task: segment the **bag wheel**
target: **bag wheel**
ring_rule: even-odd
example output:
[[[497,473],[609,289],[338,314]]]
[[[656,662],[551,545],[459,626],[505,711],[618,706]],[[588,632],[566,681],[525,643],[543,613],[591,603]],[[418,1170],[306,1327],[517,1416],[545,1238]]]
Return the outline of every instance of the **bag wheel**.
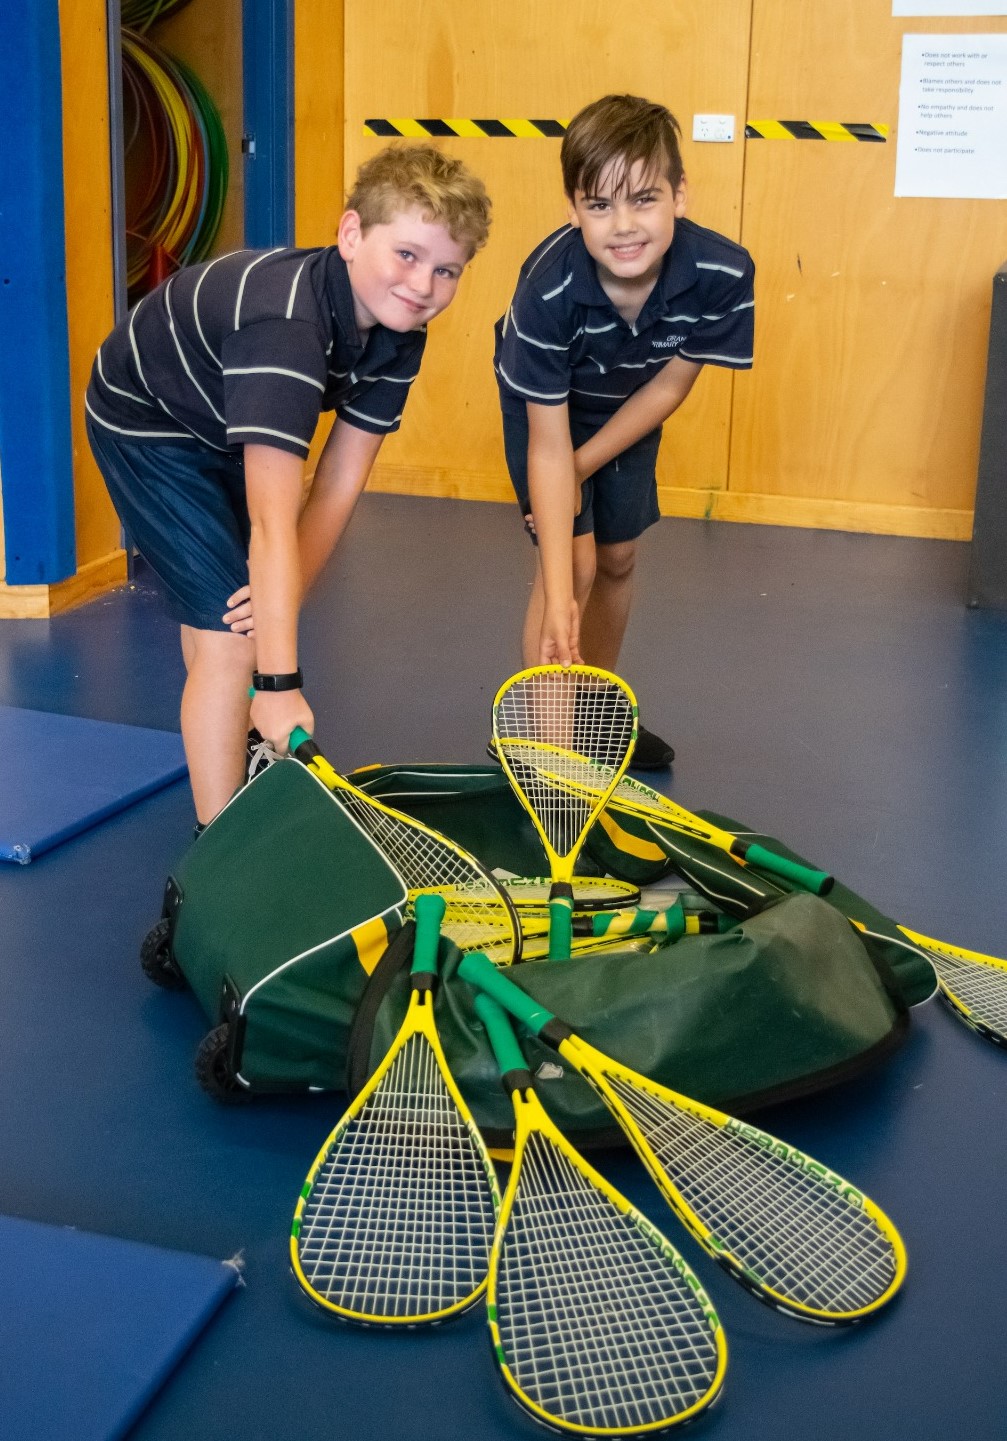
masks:
[[[140,962],[144,974],[159,987],[169,990],[184,990],[187,986],[187,981],[177,964],[171,951],[171,923],[169,918],[163,917],[148,933],[141,945]]]
[[[227,1105],[241,1105],[252,1099],[250,1093],[238,1082],[231,1069],[228,1057],[229,1043],[229,1024],[225,1022],[219,1025],[207,1034],[198,1047],[195,1058],[195,1073],[201,1087],[219,1103]]]

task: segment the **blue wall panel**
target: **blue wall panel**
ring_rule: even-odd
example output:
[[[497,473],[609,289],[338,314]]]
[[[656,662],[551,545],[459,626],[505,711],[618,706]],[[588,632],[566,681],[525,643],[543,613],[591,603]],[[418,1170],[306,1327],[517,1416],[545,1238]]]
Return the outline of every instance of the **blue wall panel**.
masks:
[[[259,248],[292,244],[294,232],[293,139],[293,0],[243,0],[243,98],[246,145],[244,176],[246,246]]]
[[[59,17],[57,0],[32,0],[32,4],[7,6],[0,27],[0,92],[4,97],[3,137],[0,146],[0,481],[2,485],[7,583],[53,583],[74,573],[76,567],[66,292]]]

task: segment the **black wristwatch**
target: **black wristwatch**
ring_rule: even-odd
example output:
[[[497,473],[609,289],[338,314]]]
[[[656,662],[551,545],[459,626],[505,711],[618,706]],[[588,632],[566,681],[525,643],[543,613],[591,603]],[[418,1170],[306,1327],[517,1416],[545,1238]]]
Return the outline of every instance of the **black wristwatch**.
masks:
[[[276,674],[255,672],[252,678],[252,685],[255,690],[276,692],[300,689],[303,685],[303,674],[299,667],[296,671],[289,673]]]

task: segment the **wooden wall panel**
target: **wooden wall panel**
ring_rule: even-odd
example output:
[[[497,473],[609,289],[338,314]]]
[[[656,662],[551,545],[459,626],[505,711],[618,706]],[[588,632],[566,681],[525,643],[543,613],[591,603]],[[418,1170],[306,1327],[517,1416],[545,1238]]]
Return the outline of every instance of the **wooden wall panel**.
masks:
[[[735,390],[729,495],[719,499],[717,515],[833,528],[968,538],[976,474],[992,274],[1007,256],[1007,206],[989,201],[893,198],[902,33],[989,32],[1007,30],[1007,19],[893,20],[889,5],[795,6],[786,0],[754,0],[750,117],[878,122],[894,127],[888,144],[758,140],[747,142],[742,239],[758,261],[756,368]]]
[[[385,143],[362,136],[365,117],[569,118],[583,105],[609,91],[630,90],[666,103],[682,121],[693,218],[734,237],[739,236],[743,145],[693,145],[689,139],[693,112],[729,112],[744,121],[751,0],[708,0],[703,4],[650,4],[637,23],[598,0],[578,0],[574,24],[570,7],[533,0],[485,0],[478,6],[460,6],[456,0],[416,0],[406,25],[399,5],[375,7],[366,0],[346,0],[346,185],[361,160]],[[410,398],[402,430],[384,445],[372,485],[380,488],[509,500],[492,363],[493,325],[510,298],[521,262],[538,241],[567,218],[559,168],[558,139],[466,139],[439,142],[466,160],[485,180],[495,206],[491,242],[468,270],[451,309],[433,323],[421,377]],[[667,505],[681,485],[714,491],[726,486],[731,376],[706,374],[672,426],[661,467],[662,497]]]

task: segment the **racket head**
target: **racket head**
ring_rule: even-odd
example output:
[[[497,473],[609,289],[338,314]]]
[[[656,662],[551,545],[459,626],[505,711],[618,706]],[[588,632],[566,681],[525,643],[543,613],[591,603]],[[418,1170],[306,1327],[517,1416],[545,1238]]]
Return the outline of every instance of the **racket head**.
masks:
[[[894,1224],[869,1197],[824,1165],[768,1133],[664,1087],[612,1059],[572,1033],[559,1043],[558,1050],[594,1087],[619,1122],[676,1215],[710,1255],[759,1299],[790,1316],[819,1324],[838,1325],[856,1323],[885,1306],[899,1290],[906,1273],[906,1249]]]
[[[646,1436],[692,1419],[715,1401],[722,1387],[727,1359],[726,1341],[717,1315],[697,1278],[665,1237],[569,1145],[530,1090],[513,1094],[516,1120],[515,1154],[491,1254],[488,1305],[492,1342],[506,1385],[517,1402],[538,1421],[569,1434],[584,1436]]]
[[[297,1203],[290,1236],[291,1265],[298,1283],[314,1303],[341,1319],[364,1325],[397,1328],[435,1324],[464,1313],[479,1300],[486,1287],[491,1242],[500,1198],[495,1169],[481,1136],[447,1066],[434,1023],[431,989],[413,988],[404,1022],[381,1064],[334,1128],[311,1167]]]
[[[1007,1047],[1007,961],[925,936],[901,925],[898,929],[926,955],[934,969],[941,997],[955,1016],[984,1038],[1001,1047]]]
[[[571,881],[575,858],[587,833],[629,763],[637,731],[637,704],[632,691],[619,677],[595,667],[550,665],[526,669],[507,679],[498,691],[492,707],[493,736],[501,765],[536,828],[548,855],[553,880]],[[553,783],[548,769],[562,769],[571,755],[591,766],[604,783],[600,797],[579,795]],[[550,768],[540,762],[547,756]]]

